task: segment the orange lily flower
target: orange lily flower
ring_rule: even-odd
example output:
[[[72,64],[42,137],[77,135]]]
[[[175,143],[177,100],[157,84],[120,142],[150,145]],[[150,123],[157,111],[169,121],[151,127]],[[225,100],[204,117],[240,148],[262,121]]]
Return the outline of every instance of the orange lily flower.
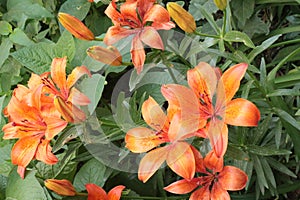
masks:
[[[51,65],[51,79],[47,76],[41,77],[43,83],[48,93],[54,95],[54,104],[56,108],[61,114],[64,119],[69,122],[74,123],[81,122],[86,119],[85,113],[76,106],[74,105],[89,105],[90,101],[87,96],[86,96],[74,87],[73,87],[77,80],[85,74],[91,76],[90,71],[84,66],[74,68],[70,75],[66,79],[66,72],[65,72],[67,60],[65,56],[64,58],[54,58]]]
[[[202,126],[203,120],[207,121],[206,128],[204,129],[212,145],[217,156],[222,157],[226,152],[228,141],[228,131],[227,124],[238,126],[257,126],[260,117],[260,113],[258,109],[254,104],[247,100],[242,98],[232,99],[239,87],[241,79],[242,79],[247,69],[247,64],[243,63],[235,65],[226,70],[222,76],[219,71],[216,70],[208,64],[201,62],[195,68],[188,71],[187,75],[188,83],[191,89],[197,97],[197,101],[191,102],[189,106],[193,107],[197,106],[199,109],[201,124]],[[168,95],[168,100],[172,107],[181,108],[177,101],[176,103],[176,98],[183,95],[190,99],[190,94],[185,93],[181,90],[182,86],[176,85],[166,85],[165,88],[172,88],[172,92],[165,91]]]
[[[172,193],[179,194],[184,194],[188,193],[192,191],[199,186],[201,186],[200,188],[192,193],[189,199],[192,200],[196,200],[200,199],[207,200],[219,200],[217,199],[231,200],[227,190],[231,191],[235,191],[243,189],[246,185],[248,178],[245,172],[236,167],[232,166],[227,166],[223,167],[223,158],[218,158],[212,150],[205,158],[204,161],[201,157],[201,164],[202,166],[200,172],[206,175],[200,177],[194,178],[191,180],[186,180],[186,179],[175,182],[164,188],[166,190]],[[215,163],[218,167],[216,172]],[[212,168],[210,167],[215,166]]]
[[[4,139],[11,139],[20,138],[15,144],[12,149],[11,155],[13,164],[18,165],[18,172],[23,179],[24,177],[26,167],[30,162],[31,160],[36,159],[48,164],[55,164],[58,160],[51,152],[50,140],[65,128],[67,124],[67,122],[61,119],[60,113],[55,111],[54,105],[50,106],[46,100],[51,97],[48,97],[42,94],[43,85],[39,84],[32,90],[24,86],[20,85],[14,90],[13,95],[9,103],[5,109],[5,113],[8,117],[10,122],[3,127],[2,129],[4,133]],[[34,74],[29,82],[36,78]]]
[[[119,200],[121,196],[122,191],[124,190],[125,186],[121,185],[117,186],[113,188],[107,193],[100,187],[94,184],[86,184],[86,188],[88,192],[88,200]]]
[[[104,63],[110,65],[114,66],[118,66],[122,65],[122,57],[120,53],[116,47],[112,46],[107,47],[107,48],[100,46],[92,46],[87,49],[87,54],[92,58],[96,60]]]
[[[142,159],[139,165],[138,176],[141,181],[146,182],[158,169],[162,165],[165,160],[168,166],[177,174],[187,179],[192,179],[195,173],[195,162],[194,155],[196,152],[194,148],[183,140],[194,135],[193,131],[197,130],[198,125],[193,128],[193,125],[180,123],[179,115],[175,113],[171,112],[166,115],[157,103],[151,96],[149,99],[144,102],[142,106],[142,114],[145,121],[152,129],[144,127],[139,127],[131,129],[128,131],[125,137],[126,147],[134,153],[139,153],[148,152]],[[184,98],[180,100],[185,104],[188,100]],[[163,143],[168,143],[162,147],[156,147]]]
[[[76,195],[76,191],[74,187],[70,181],[65,179],[61,180],[53,179],[48,179],[44,181],[45,186],[49,189],[60,195],[67,196],[74,196]]]
[[[104,41],[107,45],[111,45],[123,38],[133,35],[134,37],[132,41],[131,56],[133,64],[136,69],[138,74],[142,71],[145,60],[145,53],[143,43],[153,48],[160,49],[164,49],[163,43],[157,31],[162,29],[164,30],[168,30],[175,27],[174,23],[170,21],[170,16],[166,9],[159,5],[155,4],[155,0],[128,0],[120,6],[120,13],[117,8],[116,1],[117,0],[113,0],[109,5],[105,11],[105,13],[108,17],[112,19],[114,26],[109,28],[104,39]]]

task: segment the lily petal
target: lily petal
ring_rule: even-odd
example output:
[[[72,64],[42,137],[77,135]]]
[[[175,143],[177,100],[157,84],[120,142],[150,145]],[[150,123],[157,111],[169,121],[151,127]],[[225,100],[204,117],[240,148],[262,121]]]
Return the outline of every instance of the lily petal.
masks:
[[[226,97],[225,103],[228,103],[233,97],[239,88],[241,79],[243,78],[246,72],[248,66],[249,65],[245,63],[241,63],[231,67],[225,71],[220,80],[219,84],[223,84],[224,86]]]
[[[191,145],[190,147],[193,152],[196,166],[196,172],[206,173],[207,172],[204,164],[204,160],[201,154],[195,147]]]
[[[156,1],[157,0],[139,0],[137,3],[138,12],[140,17],[142,18],[140,19],[144,19],[145,15],[147,12],[153,5]]]
[[[212,188],[211,195],[211,200],[230,200],[230,197],[227,191],[223,189],[219,183],[220,182],[215,182]]]
[[[109,200],[106,193],[102,188],[95,184],[89,183],[90,184],[86,184],[86,189],[88,193],[88,200]]]
[[[194,179],[190,180],[183,179],[175,182],[165,187],[164,186],[164,191],[165,190],[172,193],[177,194],[184,194],[188,193],[192,191],[198,186],[197,181],[198,183],[198,179]]]
[[[137,12],[137,1],[127,1],[120,6],[120,11],[122,15],[125,19],[124,20],[125,24],[123,25],[129,25],[131,27],[136,27],[134,28],[141,27],[141,22],[138,17]]]
[[[66,74],[65,69],[66,71],[67,58],[65,57],[63,58],[54,58],[51,65],[51,76],[54,82],[60,90],[62,94],[66,97],[68,96],[69,89],[67,87]]]
[[[142,41],[142,42],[151,47],[154,48],[163,50],[164,48],[164,46],[160,36],[156,30],[152,27],[148,26],[147,28],[146,26],[140,34],[140,37]]]
[[[44,120],[47,125],[47,128],[45,133],[45,137],[47,140],[51,140],[52,139],[57,135],[67,126],[68,122],[65,121],[60,118],[50,117],[45,117]]]
[[[204,163],[205,167],[209,169],[215,173],[215,172],[219,172],[222,171],[224,163],[224,161],[223,157],[217,157],[214,151],[210,151],[205,157],[204,159]]]
[[[231,101],[226,105],[225,118],[225,122],[228,124],[238,126],[257,126],[258,122],[260,119],[260,112],[256,106],[251,102],[245,99],[239,98],[238,98]]]
[[[215,152],[217,157],[222,157],[225,153],[227,149],[228,141],[228,128],[226,124],[222,120],[212,119],[209,124],[208,131],[208,137],[213,148]]]
[[[129,130],[126,135],[125,138],[126,147],[131,151],[135,153],[141,153],[146,152],[154,148],[163,143],[165,142],[157,136],[156,133],[156,132],[144,127],[138,127]]]
[[[118,41],[124,38],[137,33],[141,30],[139,29],[129,29],[123,28],[120,26],[113,26],[108,29],[106,34],[105,35],[104,40],[103,40],[105,44],[109,46],[112,45]]]
[[[165,126],[168,124],[168,120],[166,115],[161,108],[157,102],[150,96],[149,97],[143,104],[142,107],[142,112],[143,118],[148,125],[155,130],[159,131],[163,130],[164,126]]]
[[[90,78],[91,76],[91,74],[88,68],[84,66],[79,66],[81,67],[77,67],[72,70],[71,74],[69,74],[66,82],[68,90],[69,89],[79,80],[77,79],[80,79],[83,75],[87,74]]]
[[[166,159],[168,154],[169,149],[167,147],[161,147],[153,150],[149,152],[144,156],[140,162],[138,172],[138,179],[145,183],[147,181],[148,181],[151,176],[156,172]]]
[[[144,47],[141,40],[139,35],[137,35],[133,38],[132,43],[131,54],[132,62],[134,66],[137,71],[137,74],[140,74],[141,70],[142,72],[143,67],[146,57]]]
[[[52,165],[57,163],[58,162],[58,158],[53,154],[51,153],[52,149],[50,145],[50,141],[48,140],[43,140],[41,144],[39,144],[35,157],[36,159],[41,161],[49,165]]]
[[[147,22],[154,22],[159,24],[164,23],[166,23],[170,21],[170,16],[168,12],[165,8],[158,4],[155,4],[148,10],[143,19],[143,24],[145,24]]]
[[[117,11],[117,7],[115,1],[113,0],[108,6],[105,11],[104,13],[111,19],[114,25],[120,25],[121,22],[124,21],[124,17]]]
[[[70,181],[65,179],[60,180],[54,179],[48,179],[44,181],[45,186],[49,189],[60,195],[67,196],[74,196],[76,195],[76,191],[74,187]]]
[[[195,160],[193,152],[190,147],[190,144],[189,144],[185,142],[176,142],[175,144],[171,144],[168,154],[167,159],[167,163],[168,165],[175,173],[184,178],[190,180],[194,177],[195,171]]]
[[[73,87],[71,90],[68,98],[67,101],[71,102],[75,105],[81,105],[79,106],[88,105],[90,103],[90,99],[84,94],[75,88]]]
[[[37,135],[25,137],[17,141],[13,147],[12,150],[11,154],[12,164],[17,165],[21,167],[26,168],[26,167],[34,157],[35,154],[38,146],[40,142],[40,139],[44,136],[41,134],[39,135]],[[24,174],[20,174],[21,178],[24,178]]]
[[[245,172],[238,168],[233,166],[225,166],[218,176],[218,181],[221,187],[226,190],[234,191],[243,189],[245,187],[248,180],[247,174]]]
[[[192,193],[192,194],[189,199],[190,200],[200,200],[198,199],[205,200],[211,200],[210,196],[209,185],[206,185]]]
[[[108,199],[111,200],[119,200],[121,196],[122,191],[126,188],[124,187],[126,186],[121,185],[117,186],[111,189],[108,193]]]

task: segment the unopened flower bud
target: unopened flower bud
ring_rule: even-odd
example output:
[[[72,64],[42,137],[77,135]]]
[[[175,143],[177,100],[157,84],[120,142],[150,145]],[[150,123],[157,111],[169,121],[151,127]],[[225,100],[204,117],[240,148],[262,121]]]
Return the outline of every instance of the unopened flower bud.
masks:
[[[100,46],[93,46],[87,49],[87,54],[92,58],[96,60],[104,63],[110,65],[114,66],[118,66],[122,65],[122,57],[120,53],[115,46],[108,46],[107,48]]]
[[[196,27],[196,25],[194,17],[188,12],[178,4],[174,2],[169,2],[167,5],[167,9],[169,13],[172,18],[181,29],[188,33],[191,33],[195,31]]]
[[[76,195],[76,191],[71,182],[67,180],[63,179],[64,180],[48,179],[44,181],[45,186],[49,189],[60,195],[67,196],[74,196]]]
[[[60,12],[58,15],[59,22],[61,23],[64,28],[68,30],[71,34],[75,36],[76,38],[84,40],[94,40],[94,34],[77,18],[69,14]]]
[[[227,4],[227,0],[214,0],[215,5],[221,10],[224,10],[226,8]]]

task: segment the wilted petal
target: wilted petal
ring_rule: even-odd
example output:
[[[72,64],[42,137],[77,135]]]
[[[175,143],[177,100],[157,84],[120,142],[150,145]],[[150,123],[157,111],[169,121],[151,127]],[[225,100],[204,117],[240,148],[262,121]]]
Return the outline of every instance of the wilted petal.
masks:
[[[141,153],[146,152],[152,149],[165,142],[165,141],[159,138],[160,137],[156,135],[156,132],[144,127],[138,127],[129,130],[126,135],[125,138],[126,147],[131,151],[135,153]]]
[[[137,74],[141,74],[140,73],[143,69],[143,67],[146,57],[144,48],[141,40],[139,35],[137,35],[133,38],[132,43],[131,54],[132,62],[137,72]]]
[[[194,17],[181,6],[178,4],[174,2],[169,2],[167,5],[167,9],[170,14],[170,15],[172,18],[181,29],[188,33],[191,33],[195,31],[196,29],[196,25]]]
[[[88,68],[84,66],[79,66],[81,67],[77,67],[72,70],[71,74],[69,74],[66,82],[67,84],[67,88],[70,89],[78,80],[79,79],[84,75],[89,75],[87,76],[91,77],[91,74]]]
[[[86,189],[88,193],[88,200],[109,200],[107,195],[105,191],[102,188],[95,184],[90,183],[85,185],[86,187]]]
[[[57,163],[58,161],[57,157],[53,154],[51,153],[52,149],[50,145],[50,141],[48,140],[43,140],[41,144],[39,144],[35,157],[36,159],[41,161],[49,165],[52,165]]]
[[[166,159],[168,154],[169,149],[167,147],[161,147],[153,150],[149,152],[144,156],[140,162],[138,172],[138,176],[139,180],[143,181],[144,183],[156,172]]]
[[[40,142],[40,140],[43,135],[41,134],[42,135],[37,135],[25,137],[17,141],[13,147],[12,150],[11,154],[12,164],[17,165],[21,167],[26,168],[26,167],[34,157],[35,154],[38,146]],[[24,178],[24,174],[20,174],[21,178]]]
[[[248,66],[249,65],[245,63],[241,63],[231,67],[225,71],[220,80],[219,84],[223,84],[224,86],[226,97],[225,103],[228,103],[233,97],[239,88],[241,79],[243,78],[246,72]]]
[[[218,172],[222,171],[224,163],[224,161],[223,157],[217,157],[214,151],[210,151],[205,157],[204,159],[204,163],[205,167],[214,172]]]
[[[227,191],[223,189],[219,183],[220,182],[215,182],[212,188],[211,193],[211,200],[230,200],[230,197]]]
[[[113,66],[118,66],[122,65],[122,57],[120,53],[117,48],[113,46],[109,46],[106,48],[105,48],[101,46],[92,46],[87,49],[87,54],[92,58],[103,63]]]
[[[67,196],[75,196],[76,194],[76,193],[75,189],[70,181],[65,179],[61,180],[52,179],[48,179],[44,181],[45,186],[49,189],[60,195]]]
[[[120,185],[118,186],[117,186],[111,189],[108,193],[108,200],[119,200],[121,196],[122,191],[126,188],[124,187],[126,186]]]
[[[160,131],[168,124],[168,120],[165,113],[163,111],[158,103],[150,96],[149,97],[143,104],[142,107],[142,112],[143,118],[148,125],[154,129],[158,131]]]
[[[218,176],[218,181],[221,187],[226,190],[234,191],[243,189],[245,187],[248,180],[247,174],[245,172],[238,168],[233,166],[225,166]]]
[[[185,142],[176,142],[175,144],[171,144],[168,154],[167,159],[167,163],[168,165],[175,173],[184,178],[190,180],[194,177],[195,171],[195,160],[193,152],[190,147],[190,144],[189,144]]]
[[[62,58],[54,58],[51,65],[51,76],[54,82],[61,91],[65,98],[66,97],[68,96],[69,88],[67,88],[66,73],[65,69],[66,71],[67,58],[66,57]]]
[[[183,179],[175,182],[165,187],[164,186],[164,191],[165,190],[172,193],[177,194],[184,194],[188,193],[192,191],[198,186],[197,181],[198,183],[198,179],[194,179],[190,180]]]
[[[238,126],[257,126],[258,122],[260,119],[260,112],[256,106],[251,102],[245,99],[239,98],[231,101],[226,105],[225,118],[225,122],[228,124]]]
[[[75,105],[79,105],[81,106],[90,104],[90,99],[84,94],[80,92],[80,91],[73,87],[70,92],[68,99],[68,101],[74,104]]]
[[[59,22],[61,23],[63,27],[67,29],[70,33],[76,37],[76,38],[84,40],[94,40],[94,35],[80,20],[73,16],[69,14],[60,12],[58,15]]]
[[[192,193],[192,194],[189,199],[190,200],[211,200],[210,197],[209,185],[206,185]]]
[[[143,43],[144,43],[150,47],[163,50],[164,48],[163,43],[160,36],[156,30],[152,27],[148,26],[150,27],[145,27],[141,33],[140,32],[140,37]]]

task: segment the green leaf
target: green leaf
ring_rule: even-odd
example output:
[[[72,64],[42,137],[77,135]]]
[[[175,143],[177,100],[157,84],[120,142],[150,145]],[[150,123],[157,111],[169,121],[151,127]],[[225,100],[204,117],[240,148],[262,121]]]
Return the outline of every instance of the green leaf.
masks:
[[[266,156],[284,155],[287,155],[293,153],[290,151],[286,150],[282,149],[282,150],[270,147],[259,146],[255,145],[247,145],[247,150],[252,153],[257,155]]]
[[[247,19],[249,19],[252,15],[254,11],[255,1],[256,0],[232,0],[230,3],[232,8],[236,8],[237,9],[233,9],[233,14],[236,18],[238,21],[238,25],[241,29],[242,28],[245,26]]]
[[[256,172],[257,176],[257,181],[260,188],[260,192],[261,191],[263,195],[264,193],[264,187],[269,188],[268,185],[264,172],[263,168],[262,167],[261,162],[258,156],[254,155],[252,156],[254,164],[254,168]]]
[[[34,200],[34,199],[39,200],[47,200],[46,196],[43,189],[38,181],[35,176],[36,171],[32,170],[33,171],[27,171],[26,175],[24,179],[20,178],[19,174],[16,172],[16,168],[10,173],[7,185],[6,194],[6,198],[13,198],[19,200],[31,199]]]
[[[224,37],[224,40],[230,42],[241,42],[245,44],[247,46],[251,48],[255,48],[255,46],[251,40],[248,36],[247,34],[237,31],[230,31],[226,33]]]
[[[281,108],[274,107],[276,108],[273,108],[276,113],[280,118],[288,123],[299,131],[300,131],[300,125],[299,121],[298,121],[294,118],[288,113],[286,111],[279,109]]]
[[[91,102],[88,106],[88,111],[89,109],[90,114],[92,114],[96,108],[100,99],[101,98],[105,83],[106,82],[104,77],[102,75],[98,74],[93,74],[91,78],[87,78],[82,81],[79,86],[82,92],[89,97],[89,98]]]
[[[279,89],[275,90],[273,92],[269,93],[266,95],[267,97],[276,96],[300,96],[300,91],[296,89]]]
[[[198,9],[201,7],[207,11],[207,13],[215,13],[218,9],[212,0],[191,0],[190,3],[189,7],[189,11],[194,17],[196,21],[197,21],[204,18],[205,17],[201,11]]]
[[[12,163],[10,162],[11,158],[10,157],[12,146],[12,144],[7,144],[4,146],[0,147],[0,175],[8,176],[10,172],[13,167]]]
[[[72,34],[67,31],[64,31],[58,41],[54,49],[54,53],[56,57],[60,57],[61,58],[65,56],[67,56],[68,60],[70,61],[74,58],[75,52],[75,43]]]
[[[248,20],[247,21],[243,29],[243,33],[244,31],[251,39],[254,35],[255,34],[268,34],[269,32],[269,27],[270,25],[263,22],[261,18],[256,15],[258,14],[254,15]]]
[[[249,155],[245,152],[239,148],[229,144],[226,152],[226,156],[231,157],[229,158],[240,160],[244,160],[248,161],[249,159]]]
[[[10,50],[13,46],[13,43],[7,38],[6,38],[2,40],[0,47],[0,70],[2,66],[6,60],[9,56]]]
[[[74,16],[80,20],[83,20],[86,16],[90,9],[90,7],[91,3],[90,3],[86,0],[68,0],[62,4],[60,8],[59,12],[62,12],[70,14]]]
[[[271,168],[266,159],[267,158],[262,157],[261,160],[262,167],[266,176],[266,178],[271,184],[275,189],[276,187],[276,181],[274,177],[274,175]]]
[[[281,35],[277,35],[272,37],[271,37],[264,41],[261,45],[257,46],[249,53],[248,57],[249,61],[253,62],[251,61],[259,54],[270,47],[271,45],[281,37]]]
[[[12,28],[11,24],[6,21],[0,21],[0,35],[8,35],[12,32]]]
[[[34,42],[28,38],[28,37],[21,29],[17,28],[15,28],[13,32],[14,33],[11,33],[9,37],[12,42],[23,46],[27,46],[34,45]]]
[[[101,187],[103,186],[110,175],[111,171],[109,170],[108,172],[106,166],[96,159],[95,158],[90,160],[82,166],[76,175],[74,181],[74,187],[75,187],[77,191],[81,191],[85,190],[85,185],[88,183],[93,183]]]
[[[283,164],[271,157],[266,157],[266,159],[269,164],[272,168],[277,170],[278,171],[283,173],[287,175],[295,178],[297,177],[295,173],[294,173],[290,170]]]
[[[15,59],[32,71],[37,74],[40,74],[50,70],[50,66],[53,58],[55,57],[54,52],[54,50],[55,44],[52,44],[41,43],[27,47],[21,48],[23,49],[18,50],[11,54]]]
[[[300,70],[293,70],[288,73],[287,74],[276,77],[274,81],[277,87],[283,88],[288,87],[294,86],[295,85],[299,83],[300,77]]]
[[[0,199],[5,199],[5,191],[7,187],[7,181],[8,181],[7,177],[0,175]]]

